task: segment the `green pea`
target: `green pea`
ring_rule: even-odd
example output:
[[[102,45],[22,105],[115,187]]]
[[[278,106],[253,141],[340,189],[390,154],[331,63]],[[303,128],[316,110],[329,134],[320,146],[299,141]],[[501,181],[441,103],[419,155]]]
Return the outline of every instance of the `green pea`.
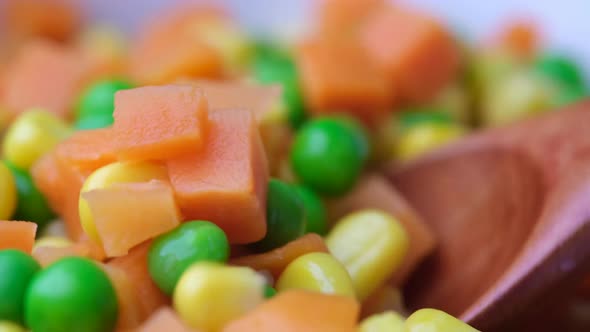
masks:
[[[24,300],[26,291],[34,275],[40,270],[40,266],[35,259],[21,251],[10,249],[0,250],[0,321],[6,320],[22,324],[24,321]]]
[[[148,258],[148,265],[150,274],[152,278],[162,291],[169,295],[173,293],[175,287],[183,272],[195,262],[203,261],[226,262],[229,256],[229,244],[225,233],[216,225],[207,221],[191,221],[185,223],[171,231],[158,237],[153,243],[150,248]]]
[[[120,90],[129,89],[133,87],[129,82],[122,80],[115,79],[99,81],[86,88],[79,99],[76,115],[76,122],[75,127],[79,129],[92,129],[105,127],[113,124],[114,99],[115,93]],[[93,118],[93,120],[86,120],[86,118]]]
[[[50,332],[65,331],[88,332],[112,332],[116,324],[118,313],[117,297],[113,286],[105,272],[95,263],[89,259],[78,257],[68,257],[59,260],[37,274],[32,281],[25,298],[25,317],[27,325],[35,332]]]
[[[370,151],[370,145],[368,135],[365,129],[357,120],[352,117],[344,115],[330,117],[336,121],[340,121],[342,125],[346,126],[351,133],[354,134],[357,152],[358,150],[360,154],[363,163],[369,159]]]
[[[13,165],[8,161],[4,161],[5,165],[10,169],[14,177],[18,194],[18,201],[16,210],[13,217],[15,220],[30,221],[36,222],[41,228],[56,216],[55,215],[48,205],[48,204],[45,198],[37,188],[28,172],[18,168]]]
[[[572,60],[564,56],[550,54],[539,57],[534,63],[534,67],[537,72],[562,85],[568,87],[583,87],[584,85],[583,77],[579,68]]]
[[[589,92],[583,87],[565,87],[558,90],[555,98],[553,102],[553,106],[560,107],[568,105],[579,101],[589,96],[590,96]]]
[[[300,196],[304,205],[306,220],[306,224],[305,233],[315,233],[321,235],[326,235],[327,231],[327,220],[325,207],[320,197],[311,190],[303,186],[299,185],[294,188]]]
[[[270,179],[268,186],[266,214],[267,224],[267,232],[264,238],[251,246],[260,251],[267,251],[282,246],[295,239],[303,235],[305,227],[305,210],[300,196],[292,186],[286,183],[276,179]]]
[[[277,292],[276,289],[269,285],[266,285],[264,291],[264,297],[267,299],[271,298],[275,296]]]
[[[282,85],[283,89],[283,99],[288,111],[288,118],[289,122],[293,128],[297,128],[305,121],[306,117],[304,102],[299,83],[299,79],[297,69],[292,59],[287,54],[266,45],[267,46],[258,46],[253,68],[255,78],[260,82],[265,84],[278,83]]]
[[[358,132],[357,132],[337,118],[323,117],[309,122],[300,129],[295,137],[291,150],[290,159],[293,171],[303,183],[311,189],[322,194],[335,196],[346,192],[354,186],[364,166],[366,159],[366,150],[361,146],[368,146],[368,142],[360,145]]]

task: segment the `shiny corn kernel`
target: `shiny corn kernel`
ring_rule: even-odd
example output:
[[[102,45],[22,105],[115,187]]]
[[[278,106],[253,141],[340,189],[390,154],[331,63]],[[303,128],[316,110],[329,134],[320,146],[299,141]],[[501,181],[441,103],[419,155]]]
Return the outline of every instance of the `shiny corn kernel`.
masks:
[[[66,247],[72,244],[72,241],[67,238],[63,237],[55,236],[45,236],[36,240],[33,249],[33,251],[38,248],[41,247],[50,247],[61,248]]]
[[[10,220],[15,210],[18,196],[17,191],[15,180],[11,172],[4,163],[0,163],[0,220]]]
[[[404,319],[401,315],[397,313],[392,311],[382,313],[373,315],[364,319],[361,323],[359,327],[359,332],[405,332]]]
[[[162,165],[150,162],[116,162],[100,168],[94,172],[87,178],[82,187],[79,200],[79,211],[81,224],[83,229],[90,238],[100,244],[100,239],[95,226],[94,220],[87,202],[81,194],[91,190],[107,188],[115,184],[139,182],[154,180],[168,181],[167,171]]]
[[[72,130],[65,122],[51,113],[40,109],[31,109],[18,117],[8,129],[4,138],[3,147],[3,153],[5,158],[17,167],[28,170],[36,160],[44,154],[52,149],[62,140],[71,134]]]
[[[326,243],[330,251],[346,268],[350,275],[356,290],[357,298],[363,300],[384,283],[401,264],[407,252],[409,243],[408,235],[402,225],[392,216],[382,211],[369,209],[356,212],[349,215],[340,220],[327,236]]]
[[[9,321],[0,321],[0,332],[26,332],[25,328],[24,328],[17,324]]]
[[[228,322],[242,315],[260,303],[264,300],[265,278],[250,268],[227,266],[218,263],[206,262],[197,262],[184,272],[176,286],[173,297],[173,304],[180,317],[191,327],[203,331],[218,331]]]
[[[326,294],[334,294],[355,297],[355,291],[350,277],[343,265],[330,254],[317,252],[319,253],[310,253],[299,257],[290,263],[282,273],[276,283],[276,287],[279,292],[290,289],[303,289],[320,292]]]
[[[479,331],[456,318],[442,311],[434,309],[422,309],[413,313],[406,321],[406,332],[422,332],[426,331],[431,332],[479,332]]]
[[[396,145],[396,155],[399,160],[406,161],[414,159],[426,153],[456,140],[464,135],[465,131],[463,127],[455,124],[446,124],[424,123],[412,127],[406,130],[400,137]]]

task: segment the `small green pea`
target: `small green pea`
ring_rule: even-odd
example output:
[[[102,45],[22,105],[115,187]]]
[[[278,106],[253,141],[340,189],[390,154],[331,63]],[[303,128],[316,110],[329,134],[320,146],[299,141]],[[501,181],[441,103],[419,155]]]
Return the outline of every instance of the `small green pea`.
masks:
[[[553,102],[553,106],[560,107],[568,105],[579,101],[589,96],[590,94],[585,88],[581,87],[563,87],[557,91],[555,99]]]
[[[306,224],[305,233],[315,233],[321,235],[326,235],[327,231],[327,220],[325,207],[320,197],[311,190],[298,184],[295,189],[300,196],[304,205],[306,220]]]
[[[16,210],[13,217],[14,220],[33,221],[42,227],[55,217],[54,213],[50,208],[45,198],[37,188],[34,183],[29,173],[16,167],[7,161],[4,161],[5,165],[9,168],[13,175],[16,184],[18,195],[18,201]]]
[[[264,291],[264,297],[267,299],[271,298],[275,296],[277,292],[276,289],[269,285],[266,285]]]
[[[203,261],[226,262],[229,256],[229,244],[225,233],[216,225],[207,221],[190,221],[184,223],[175,229],[158,237],[153,243],[150,248],[148,258],[148,264],[150,275],[162,291],[168,294],[172,294],[177,283],[184,271],[192,264],[199,261]]]
[[[76,115],[76,120],[75,127],[79,129],[92,129],[105,127],[113,124],[114,99],[115,93],[120,90],[129,89],[133,87],[129,82],[117,79],[100,81],[93,84],[86,88],[79,99]],[[91,120],[86,118],[91,118]]]
[[[89,259],[78,257],[68,257],[59,260],[37,274],[32,281],[25,296],[25,317],[27,325],[35,332],[50,332],[65,331],[88,332],[110,332],[114,330],[118,314],[118,304],[115,290],[106,273],[95,263]]]
[[[282,181],[275,179],[270,179],[268,186],[266,215],[267,223],[267,233],[263,239],[250,245],[260,251],[267,251],[282,246],[295,239],[303,235],[305,227],[305,212],[302,200],[300,196],[292,186]]]
[[[0,250],[0,321],[6,320],[22,324],[24,321],[24,300],[26,291],[34,275],[40,270],[40,266],[35,259],[21,251],[10,249]]]
[[[296,66],[291,58],[286,52],[276,49],[269,45],[258,45],[256,53],[253,68],[255,78],[260,82],[264,84],[277,83],[281,84],[283,88],[283,101],[287,107],[289,122],[293,128],[297,128],[305,121],[306,117],[304,102],[299,83],[299,78]]]
[[[368,146],[368,142],[359,144],[359,133],[338,118],[322,117],[309,122],[300,129],[295,137],[291,150],[290,160],[294,172],[303,183],[311,189],[322,194],[335,196],[343,194],[353,187],[362,171],[368,154],[364,146]]]
[[[583,77],[579,68],[572,60],[564,56],[553,54],[547,54],[538,58],[533,65],[535,70],[539,73],[560,84],[567,87],[584,87],[584,82]]]

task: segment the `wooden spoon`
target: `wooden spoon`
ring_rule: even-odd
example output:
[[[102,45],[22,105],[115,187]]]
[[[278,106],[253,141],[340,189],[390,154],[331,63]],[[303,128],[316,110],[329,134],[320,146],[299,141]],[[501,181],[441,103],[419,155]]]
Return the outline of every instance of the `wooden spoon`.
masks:
[[[435,254],[415,273],[406,290],[408,303],[411,308],[436,307],[458,316],[485,331],[505,331],[517,315],[538,304],[548,292],[563,286],[576,285],[571,281],[589,269],[590,253],[590,135],[585,124],[590,123],[590,101],[568,109],[510,127],[484,132],[406,166],[386,168],[386,173],[400,191],[434,229],[439,241],[439,247]]]

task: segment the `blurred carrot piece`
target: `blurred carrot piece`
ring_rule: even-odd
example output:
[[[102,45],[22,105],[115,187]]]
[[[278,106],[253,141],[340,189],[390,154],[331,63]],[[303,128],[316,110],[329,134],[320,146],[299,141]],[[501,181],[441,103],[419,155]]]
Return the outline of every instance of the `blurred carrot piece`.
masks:
[[[458,72],[460,61],[460,54],[458,48],[449,32],[439,23],[428,16],[395,7],[391,7],[374,13],[361,28],[360,39],[374,60],[387,75],[391,85],[399,94],[401,101],[409,103],[416,103],[427,102],[436,96],[438,92],[454,79]]]
[[[163,307],[154,313],[136,332],[160,332],[164,331],[169,332],[198,332],[190,328],[185,325],[178,316],[175,311],[168,307]]]
[[[37,228],[37,224],[33,222],[23,221],[0,221],[0,250],[7,249],[17,249],[29,254],[31,253],[34,244]]]
[[[377,68],[367,52],[360,46],[353,42],[323,41],[309,42],[299,47],[296,57],[297,65],[300,72],[302,88],[312,112],[319,114],[346,110],[365,120],[371,120],[388,111],[393,99],[393,91],[384,73]]]
[[[66,41],[73,36],[80,24],[81,19],[78,10],[74,5],[75,2],[62,0],[7,0],[4,9],[4,16],[6,20],[6,30],[16,39],[23,39],[33,37],[40,37],[52,39],[58,41]]]
[[[381,0],[323,0],[319,8],[319,33],[329,38],[348,37],[354,36],[360,26],[368,16],[376,10],[383,7],[385,1]]]
[[[518,20],[509,23],[502,29],[499,35],[499,40],[500,46],[506,49],[516,55],[526,59],[532,58],[538,50],[540,43],[540,35],[538,26],[533,21]]]
[[[247,266],[260,271],[265,270],[269,272],[277,279],[288,264],[300,256],[313,252],[329,252],[322,237],[314,233],[310,233],[290,242],[283,246],[264,253],[237,257],[230,260],[230,264],[243,266]]]

